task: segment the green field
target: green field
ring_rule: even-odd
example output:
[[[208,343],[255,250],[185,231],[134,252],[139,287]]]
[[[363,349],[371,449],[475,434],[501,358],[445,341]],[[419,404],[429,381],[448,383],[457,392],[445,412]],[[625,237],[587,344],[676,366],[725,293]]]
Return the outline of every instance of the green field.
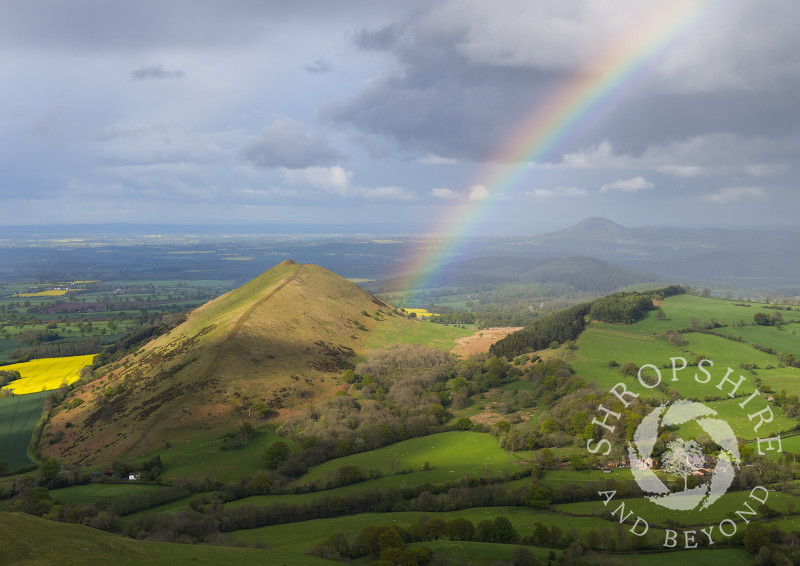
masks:
[[[330,565],[331,562],[296,552],[268,549],[234,548],[223,546],[195,545],[138,541],[82,526],[48,521],[20,513],[0,512],[0,538],[2,545],[0,563],[24,566],[45,566],[53,564],[87,565],[108,564],[137,566],[141,564],[172,566],[180,564],[205,564],[217,566],[239,566],[272,564],[303,565]]]
[[[751,404],[742,409],[739,405],[744,399],[738,398],[721,401],[705,402],[706,406],[716,411],[723,419],[729,423],[736,434],[747,440],[758,438],[764,438],[791,430],[797,426],[797,421],[784,416],[778,407],[770,405],[773,411],[773,420],[760,426],[759,431],[754,431],[754,425],[759,424],[759,418],[755,417],[752,422],[748,416],[763,408],[768,404],[762,400],[758,405],[754,399]],[[699,433],[701,428],[693,421],[680,426],[679,430],[691,435]]]
[[[10,470],[29,465],[35,463],[27,456],[27,449],[31,439],[33,431],[41,416],[43,406],[47,393],[42,392],[8,398],[0,399],[0,460],[5,460]]]
[[[660,334],[669,329],[687,329],[692,327],[692,319],[696,319],[700,323],[706,322],[713,318],[722,324],[733,325],[740,321],[753,323],[753,315],[757,312],[764,312],[770,315],[777,311],[770,309],[763,309],[764,304],[758,303],[749,303],[751,307],[735,306],[741,301],[735,301],[685,294],[668,297],[661,306],[667,318],[661,320],[657,319],[655,311],[651,311],[644,319],[634,324],[625,326],[632,332],[648,334]],[[780,311],[786,320],[800,317],[800,312],[796,311]]]
[[[499,516],[506,517],[521,536],[527,536],[532,532],[536,522],[557,526],[564,534],[573,528],[580,532],[608,527],[609,522],[598,517],[575,517],[548,511],[539,511],[523,507],[478,507],[443,513],[435,512],[398,512],[382,514],[370,513],[327,519],[319,519],[238,531],[233,534],[236,538],[250,544],[259,540],[274,548],[301,551],[321,542],[331,534],[338,531],[353,535],[363,528],[369,526],[388,526],[397,525],[404,528],[424,517],[432,518],[440,517],[448,521],[462,517],[476,524],[484,519],[492,520]]]
[[[613,559],[624,565],[639,566],[672,566],[687,563],[708,566],[752,566],[754,557],[743,549],[719,547],[715,549],[699,549],[658,553],[619,555],[612,555]],[[604,562],[602,557],[598,556],[592,562],[601,566]]]
[[[743,503],[750,500],[754,509],[758,507],[759,503],[749,499],[750,491],[728,493],[711,505],[708,509],[687,511],[676,513],[643,498],[618,500],[613,498],[606,507],[603,500],[564,504],[553,506],[558,512],[576,516],[597,516],[605,509],[615,510],[623,500],[626,507],[626,513],[632,509],[635,514],[647,519],[650,525],[667,526],[666,521],[671,521],[683,526],[699,525],[703,526],[712,523],[717,523],[727,518],[729,514],[744,509]],[[800,497],[778,492],[770,492],[767,501],[767,505],[774,510],[784,513],[788,513],[790,509],[800,509]],[[763,499],[763,493],[757,492],[758,497]]]
[[[505,471],[518,471],[524,469],[522,462],[524,454],[509,453],[501,449],[493,436],[474,432],[447,432],[408,440],[374,450],[331,460],[315,467],[297,481],[303,484],[310,484],[314,482],[324,480],[327,476],[343,466],[356,466],[367,471],[380,466],[382,474],[391,474],[388,464],[394,459],[399,460],[398,469],[410,469],[420,473],[421,483],[431,482],[435,483],[453,481],[464,475],[482,475],[487,472],[495,474]],[[404,474],[397,474],[393,483],[398,485],[407,478]],[[422,471],[426,461],[432,469]]]
[[[713,408],[733,426],[736,433],[747,439],[791,430],[798,424],[795,419],[785,417],[781,408],[770,404],[775,419],[754,432],[754,426],[758,421],[750,421],[748,415],[767,407],[766,393],[743,409],[737,405],[756,389],[756,376],[775,391],[784,391],[788,394],[800,394],[800,369],[780,367],[778,356],[758,350],[744,343],[709,334],[694,332],[682,333],[685,343],[682,347],[673,346],[662,335],[665,331],[690,327],[692,318],[706,321],[713,317],[720,323],[736,324],[743,312],[752,323],[752,311],[770,312],[770,309],[738,307],[731,301],[683,295],[666,298],[661,305],[668,318],[659,321],[652,310],[641,322],[628,325],[592,322],[576,342],[578,350],[565,350],[564,358],[578,374],[607,390],[621,381],[630,389],[654,399],[662,398],[664,394],[654,389],[644,389],[635,377],[622,375],[618,367],[607,367],[612,359],[620,365],[631,362],[639,366],[652,364],[660,368],[662,383],[679,394],[682,398],[702,400],[727,395],[733,386],[726,383],[717,388],[730,367],[734,370],[729,379],[737,381],[742,375],[745,379],[736,391],[737,399],[710,402],[709,406]],[[716,328],[732,335],[752,330],[757,333],[761,344],[778,350],[786,344],[791,331],[767,327],[746,326]],[[706,378],[693,364],[677,373],[677,381],[672,380],[671,358],[683,358],[691,365],[699,355],[713,361],[713,366],[707,368],[711,375],[709,383],[702,383],[694,377]],[[742,368],[742,364],[756,364],[755,374]],[[682,428],[686,432],[699,432],[693,423]],[[796,311],[784,311],[786,319]],[[645,374],[655,379],[652,369]]]
[[[164,465],[163,476],[167,478],[184,477],[202,478],[208,476],[224,482],[234,481],[263,466],[263,459],[266,448],[279,438],[270,426],[259,427],[245,445],[240,448],[225,450],[221,449],[226,445],[226,437],[218,433],[173,440],[169,447],[165,447],[152,451],[152,455],[159,454]],[[292,446],[293,442],[282,439]]]
[[[120,498],[139,493],[160,489],[160,486],[131,482],[114,484],[98,483],[83,485],[79,485],[53,490],[50,493],[53,500],[61,504],[78,502],[83,503],[102,502],[109,503]]]
[[[423,548],[431,550],[435,558],[446,558],[449,564],[490,564],[501,560],[506,561],[512,560],[516,546],[508,544],[499,544],[464,541],[438,540],[407,544],[407,548]],[[525,546],[536,558],[546,565],[551,549],[529,546]],[[556,556],[561,554],[560,550],[555,552]]]
[[[673,566],[688,561],[695,564],[711,566],[748,566],[752,564],[752,556],[744,550],[725,548],[701,549],[653,554],[634,554],[588,555],[583,557],[588,563],[601,565],[609,563],[609,558],[617,564],[645,566]],[[476,542],[440,540],[409,544],[409,548],[426,548],[432,550],[435,557],[447,557],[449,564],[489,564],[499,561],[512,561],[515,546]],[[525,547],[543,563],[547,564],[550,549],[527,546]],[[556,551],[557,557],[561,551]]]
[[[455,346],[455,341],[459,338],[470,336],[475,333],[475,329],[467,329],[428,323],[421,320],[410,326],[398,324],[396,319],[390,317],[385,319],[383,323],[376,326],[375,330],[364,338],[359,347],[365,350],[384,347],[388,344],[404,343],[419,344],[448,351]]]
[[[768,345],[778,351],[784,353],[790,352],[800,357],[800,339],[797,334],[800,325],[794,323],[783,325],[782,330],[772,326],[748,326],[719,328],[716,332],[728,336],[742,338],[747,346],[752,343]],[[783,312],[785,320],[790,316],[800,318],[800,312]]]

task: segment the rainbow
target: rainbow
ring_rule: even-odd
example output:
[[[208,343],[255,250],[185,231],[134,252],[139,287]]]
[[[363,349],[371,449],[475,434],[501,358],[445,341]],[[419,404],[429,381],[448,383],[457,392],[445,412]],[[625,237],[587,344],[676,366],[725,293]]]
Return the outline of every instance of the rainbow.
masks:
[[[470,200],[451,206],[445,218],[439,220],[437,231],[443,235],[438,242],[422,248],[401,267],[406,276],[401,278],[405,288],[424,288],[445,262],[460,255],[465,238],[474,233],[479,223],[489,221],[493,210],[519,187],[518,182],[528,169],[528,165],[567,148],[572,140],[589,129],[621,102],[640,78],[653,68],[653,64],[672,46],[698,26],[723,0],[667,0],[659,3],[655,9],[628,34],[624,34],[542,101],[536,104],[529,115],[490,160],[481,181],[475,183],[483,198]]]

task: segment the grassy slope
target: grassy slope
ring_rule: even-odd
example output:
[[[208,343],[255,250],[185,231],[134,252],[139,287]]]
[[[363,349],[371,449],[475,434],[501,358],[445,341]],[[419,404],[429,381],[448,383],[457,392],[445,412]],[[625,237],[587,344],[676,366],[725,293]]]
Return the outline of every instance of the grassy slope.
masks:
[[[698,525],[702,527],[714,523],[718,523],[727,518],[729,513],[745,509],[743,505],[745,501],[750,501],[753,508],[757,508],[758,503],[749,499],[750,491],[729,493],[705,510],[696,510],[677,513],[665,512],[663,508],[643,498],[618,500],[614,499],[604,508],[603,500],[556,505],[555,509],[560,512],[578,516],[597,516],[606,508],[612,510],[616,509],[622,500],[626,504],[626,513],[632,509],[635,514],[647,518],[651,525],[666,526],[668,520],[683,526]],[[776,511],[787,512],[790,506],[794,509],[800,508],[800,497],[778,492],[770,492],[767,501],[767,505]],[[758,496],[764,497],[759,491]]]
[[[660,554],[612,555],[615,563],[626,565],[651,566],[671,566],[688,562],[711,566],[746,566],[752,564],[752,555],[743,550],[724,548],[718,549],[699,549],[688,551],[667,552]],[[430,541],[408,545],[409,548],[419,547],[431,549],[437,557],[447,556],[451,564],[489,564],[499,561],[512,561],[515,546],[511,545],[458,541]],[[536,547],[525,547],[544,564],[546,564],[550,550]],[[607,564],[607,559],[600,555],[590,556],[585,559],[591,564]]]
[[[682,348],[671,345],[663,336],[665,331],[690,328],[692,317],[704,322],[713,318],[722,323],[734,324],[746,315],[751,322],[753,311],[775,312],[768,309],[737,307],[734,302],[686,295],[680,295],[667,298],[661,306],[668,318],[660,321],[652,311],[640,322],[628,326],[593,322],[577,341],[578,350],[564,352],[565,359],[577,373],[607,389],[622,381],[631,389],[643,391],[635,378],[620,375],[619,368],[608,368],[608,362],[614,360],[621,364],[631,362],[637,365],[652,364],[660,367],[671,366],[671,357],[683,357],[691,364],[697,355],[703,355],[714,362],[709,383],[703,384],[694,379],[697,369],[691,366],[679,372],[677,382],[672,381],[671,369],[662,369],[662,380],[684,398],[703,399],[707,394],[725,396],[731,387],[726,384],[721,391],[716,387],[729,368],[735,369],[731,379],[745,378],[737,391],[738,399],[709,403],[724,417],[730,421],[736,433],[747,439],[793,429],[797,422],[782,415],[781,409],[773,405],[774,420],[755,431],[747,415],[767,406],[763,396],[743,409],[737,405],[755,389],[755,375],[776,391],[784,390],[788,393],[800,394],[800,371],[796,368],[780,368],[778,357],[753,348],[747,343],[742,343],[711,335],[694,332],[683,333],[686,343]],[[784,343],[792,325],[787,325],[783,331],[769,326],[758,331],[761,344],[778,349]],[[723,327],[715,331],[732,334],[755,327]],[[741,363],[757,365],[756,375],[739,367]],[[657,390],[649,390],[646,395],[658,398],[662,396]],[[794,311],[786,311],[785,316],[794,316]]]
[[[239,531],[234,532],[235,538],[251,544],[259,539],[273,548],[301,551],[321,542],[335,531],[354,534],[366,526],[386,526],[397,525],[405,528],[425,517],[440,517],[449,521],[462,516],[475,524],[486,519],[492,520],[499,515],[508,518],[517,531],[526,535],[532,533],[535,522],[541,522],[547,525],[555,525],[565,532],[572,528],[582,532],[609,526],[608,522],[597,517],[574,517],[548,511],[539,511],[523,507],[477,507],[444,513],[434,512],[400,512],[380,514],[370,513],[327,519],[319,519]]]
[[[108,564],[137,566],[143,564],[170,566],[189,563],[219,566],[261,565],[265,564],[324,565],[330,562],[298,553],[279,550],[270,550],[177,544],[137,541],[78,525],[53,522],[23,514],[0,512],[0,540],[3,546],[0,562],[5,565],[47,566],[53,564],[87,565]]]
[[[391,318],[384,324],[378,325],[373,332],[366,336],[359,345],[359,350],[368,351],[372,349],[382,348],[389,344],[404,343],[422,344],[430,347],[442,349],[448,351],[453,348],[457,339],[473,335],[475,330],[428,323],[420,320],[410,320],[399,318]]]
[[[41,392],[15,397],[0,399],[0,459],[7,461],[9,471],[34,463],[27,456],[27,450],[34,429],[40,418],[47,393]]]
[[[82,503],[103,502],[110,502],[122,497],[154,490],[161,489],[161,486],[131,482],[126,483],[116,484],[97,483],[93,484],[72,486],[55,490],[51,490],[50,494],[55,503],[61,504],[78,502]]]
[[[744,307],[736,306],[735,301],[689,295],[676,295],[666,299],[661,307],[667,317],[661,321],[652,314],[636,324],[626,326],[633,332],[638,332],[650,334],[661,334],[667,329],[686,329],[691,328],[692,319],[696,319],[702,323],[714,318],[721,323],[733,325],[742,320],[751,323],[756,312],[762,311],[770,315],[776,311],[768,309],[763,309],[764,304],[750,303],[752,307]],[[790,311],[783,315],[794,314]]]
[[[251,437],[244,447],[230,450],[221,450],[225,443],[225,436],[217,433],[209,433],[189,439],[179,440],[168,448],[164,447],[156,451],[164,464],[163,474],[166,478],[185,477],[202,478],[209,475],[222,482],[234,481],[262,466],[262,462],[266,449],[278,438],[271,427],[262,425]],[[287,439],[282,439],[293,448],[295,444]]]
[[[425,477],[424,481],[436,482],[451,481],[465,475],[480,475],[486,471],[493,473],[520,470],[524,467],[517,463],[518,457],[501,449],[493,436],[474,432],[447,432],[419,438],[410,439],[378,449],[331,460],[317,466],[299,479],[299,483],[309,483],[324,479],[326,475],[343,466],[355,466],[367,470],[377,467],[382,467],[382,474],[390,474],[388,463],[394,458],[400,459],[401,464],[400,468],[420,471],[420,475]],[[429,463],[432,469],[428,471],[421,471],[425,462]],[[404,479],[403,474],[395,476],[397,485]]]

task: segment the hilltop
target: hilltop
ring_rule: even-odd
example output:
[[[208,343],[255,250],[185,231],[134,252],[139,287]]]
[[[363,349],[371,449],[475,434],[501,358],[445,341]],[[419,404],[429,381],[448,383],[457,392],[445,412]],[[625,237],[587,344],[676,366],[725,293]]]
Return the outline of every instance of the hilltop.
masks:
[[[68,408],[55,414],[48,429],[44,450],[69,462],[108,463],[115,458],[137,456],[160,447],[174,439],[182,439],[206,431],[232,431],[245,419],[252,421],[279,417],[318,397],[332,394],[337,386],[334,378],[353,366],[365,343],[378,344],[383,326],[390,335],[405,334],[422,324],[396,314],[393,308],[347,280],[321,267],[287,260],[240,287],[192,311],[186,321],[119,362],[95,371],[95,379],[76,388],[63,404]]]

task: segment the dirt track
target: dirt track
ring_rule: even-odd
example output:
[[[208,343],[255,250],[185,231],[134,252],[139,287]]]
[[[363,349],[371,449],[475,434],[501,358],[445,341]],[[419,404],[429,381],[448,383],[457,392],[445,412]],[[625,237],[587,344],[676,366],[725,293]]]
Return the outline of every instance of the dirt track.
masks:
[[[490,345],[511,333],[523,327],[503,327],[501,328],[492,328],[478,331],[474,334],[457,340],[457,344],[451,351],[461,357],[466,357],[472,354],[480,353],[488,351]]]

